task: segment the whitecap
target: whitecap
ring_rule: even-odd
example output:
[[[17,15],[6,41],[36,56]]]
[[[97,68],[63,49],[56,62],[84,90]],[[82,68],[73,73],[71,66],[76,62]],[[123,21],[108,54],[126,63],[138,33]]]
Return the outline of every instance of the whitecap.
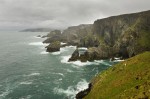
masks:
[[[39,73],[32,73],[28,75],[24,75],[27,76],[39,76],[41,74]]]
[[[55,73],[62,76],[64,76],[64,74],[62,73]]]
[[[54,94],[59,94],[60,95],[64,94],[68,97],[67,98],[71,99],[75,99],[75,95],[79,92],[87,88],[88,88],[88,82],[85,80],[83,79],[79,82],[78,82],[76,86],[69,86],[66,90],[58,87],[55,87],[53,90]]]
[[[68,69],[65,70],[68,72],[74,72],[72,70]]]
[[[2,92],[2,94],[0,94],[0,98],[3,98],[9,94],[9,90],[4,91],[6,92]]]
[[[53,73],[55,72],[51,73],[51,72],[49,73],[59,75],[64,77],[64,74],[62,73]]]
[[[26,81],[24,82],[20,82],[21,85],[28,85],[33,83],[31,82]]]

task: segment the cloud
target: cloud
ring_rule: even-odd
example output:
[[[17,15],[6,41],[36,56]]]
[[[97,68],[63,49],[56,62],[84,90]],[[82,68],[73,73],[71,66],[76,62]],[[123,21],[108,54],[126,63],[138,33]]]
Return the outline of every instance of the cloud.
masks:
[[[0,0],[0,29],[19,29],[37,27],[47,27],[60,28],[64,28],[72,25],[76,25],[86,23],[93,23],[94,20],[114,15],[122,14],[126,13],[137,12],[141,11],[148,10],[150,9],[150,0],[100,0]]]

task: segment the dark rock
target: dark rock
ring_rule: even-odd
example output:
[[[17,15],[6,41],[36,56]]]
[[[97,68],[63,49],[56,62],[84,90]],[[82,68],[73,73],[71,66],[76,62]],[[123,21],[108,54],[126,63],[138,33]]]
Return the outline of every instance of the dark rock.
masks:
[[[71,57],[71,59],[70,57],[68,61],[70,62],[71,61],[75,61],[79,59],[79,52],[77,48],[73,53]]]
[[[61,46],[59,41],[54,41],[56,42],[53,42],[46,47],[48,49],[45,51],[49,52],[53,52],[60,51],[60,46]]]
[[[48,36],[44,35],[40,38],[44,38]]]
[[[41,35],[36,36],[39,37],[41,37]]]
[[[87,94],[91,91],[92,85],[93,84],[89,83],[88,88],[82,91],[80,91],[80,92],[76,94],[76,99],[82,99],[87,95],[89,95]]]

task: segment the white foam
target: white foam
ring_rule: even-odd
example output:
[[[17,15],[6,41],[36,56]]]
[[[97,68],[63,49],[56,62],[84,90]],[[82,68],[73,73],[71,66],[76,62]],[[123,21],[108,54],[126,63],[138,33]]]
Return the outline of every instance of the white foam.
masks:
[[[53,52],[50,54],[55,55],[59,55],[60,53],[60,51],[56,51],[58,52]]]
[[[72,55],[67,55],[69,56],[62,56],[61,59],[61,63],[70,64],[72,64],[76,66],[83,66],[92,65],[96,65],[103,64],[108,66],[112,66],[112,65],[102,60],[96,60],[92,62],[86,61],[88,62],[81,62],[80,60],[68,62],[68,61],[71,56]]]
[[[123,60],[115,60],[112,62],[121,62],[125,60]]]
[[[67,98],[71,99],[75,99],[75,95],[79,92],[87,88],[88,88],[88,82],[87,81],[83,79],[84,80],[80,80],[82,81],[78,82],[76,86],[69,86],[66,90],[61,88],[57,87],[54,88],[53,91],[55,94],[60,94],[58,95],[64,94],[68,97]]]
[[[23,85],[27,85],[32,84],[32,82],[24,81],[26,82],[22,82],[19,84]]]
[[[24,75],[27,76],[39,76],[41,74],[39,73],[32,73],[28,75]]]
[[[29,44],[29,45],[40,46],[48,46],[50,44],[39,42],[32,42],[30,43]]]
[[[115,60],[120,60],[120,58],[114,57]]]
[[[61,46],[62,45],[68,44],[66,43],[61,42]]]
[[[76,49],[76,46],[66,46],[67,48],[71,48]]]
[[[39,54],[49,54],[49,52],[43,51]]]
[[[64,74],[62,73],[51,73],[54,74],[59,75],[64,77]]]
[[[59,55],[64,52],[68,50],[67,47],[60,48],[60,51],[55,52],[51,52],[52,55]]]
[[[64,76],[64,74],[62,73],[55,73],[62,76]]]
[[[9,90],[7,90],[1,94],[0,95],[0,99],[3,98],[9,94]]]
[[[68,69],[66,69],[66,71],[72,73],[70,72],[74,72],[72,70]]]
[[[68,61],[71,56],[72,55],[67,55],[69,56],[61,56],[61,63],[71,63],[69,62]]]
[[[78,50],[87,50],[87,48],[85,47],[79,47]]]

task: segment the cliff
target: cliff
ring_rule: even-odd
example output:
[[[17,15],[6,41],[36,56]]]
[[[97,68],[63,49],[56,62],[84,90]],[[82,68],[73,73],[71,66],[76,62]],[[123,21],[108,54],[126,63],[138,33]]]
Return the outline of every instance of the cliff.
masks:
[[[120,57],[124,59],[134,56],[145,51],[150,51],[150,11],[147,11],[143,12],[130,14],[120,15],[118,16],[114,16],[98,20],[95,21],[92,27],[92,34],[88,34],[80,40],[79,46],[80,45],[86,47],[90,47],[84,55],[84,58],[89,61],[100,59],[106,59],[116,57]]]
[[[89,89],[90,91],[86,97],[83,98],[86,99],[149,99],[150,97],[150,65],[149,67],[150,61],[150,52],[146,52],[133,57],[128,59],[114,66],[113,66],[107,70],[104,71],[98,75],[92,80],[91,84],[92,87]]]

